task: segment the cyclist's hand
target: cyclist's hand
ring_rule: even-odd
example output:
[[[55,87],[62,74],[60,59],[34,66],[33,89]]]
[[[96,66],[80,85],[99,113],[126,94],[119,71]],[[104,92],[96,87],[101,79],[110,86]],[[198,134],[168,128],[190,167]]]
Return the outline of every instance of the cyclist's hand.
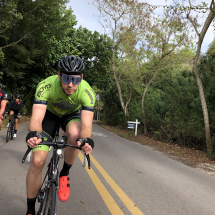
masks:
[[[35,131],[30,131],[32,132],[29,132],[26,138],[26,142],[29,147],[33,148],[37,147],[38,144],[42,142],[42,136],[39,132]]]
[[[76,140],[78,146],[82,148],[83,153],[87,154],[86,155],[91,153],[93,149],[94,145],[94,141],[92,139],[88,138],[81,138]]]
[[[21,118],[21,115],[18,114],[17,117],[20,118]]]

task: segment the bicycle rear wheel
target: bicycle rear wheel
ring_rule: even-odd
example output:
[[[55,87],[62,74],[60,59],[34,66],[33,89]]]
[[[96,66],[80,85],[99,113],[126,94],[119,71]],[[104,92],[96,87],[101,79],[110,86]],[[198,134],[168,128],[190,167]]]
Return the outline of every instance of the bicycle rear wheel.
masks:
[[[44,215],[55,215],[56,209],[56,204],[57,190],[54,183],[52,183],[49,189],[48,191],[47,189],[48,194],[45,208]]]
[[[8,142],[10,138],[11,131],[10,130],[10,124],[7,130],[6,141],[7,142]]]

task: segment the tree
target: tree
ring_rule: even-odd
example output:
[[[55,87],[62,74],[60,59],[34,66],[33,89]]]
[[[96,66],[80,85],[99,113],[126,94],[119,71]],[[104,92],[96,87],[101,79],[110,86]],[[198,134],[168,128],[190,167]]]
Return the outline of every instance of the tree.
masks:
[[[66,9],[65,5],[58,4],[64,1],[55,1],[49,4],[49,6],[45,5],[44,4],[40,11],[34,10],[30,13],[35,1],[18,1],[16,5],[16,13],[27,14],[23,19],[8,21],[8,26],[5,27],[0,38],[0,43],[3,47],[4,42],[11,45],[2,49],[4,53],[4,60],[1,62],[0,67],[1,74],[4,81],[3,83],[5,88],[8,92],[10,94],[18,93],[26,95],[34,89],[38,83],[40,81],[51,74],[47,65],[44,59],[52,54],[53,50],[49,46],[53,38],[57,40],[64,38],[68,32],[68,29],[73,29],[73,26],[77,23],[71,9]],[[17,41],[24,32],[27,32],[37,26],[40,28],[31,33],[19,42],[14,44],[13,41]],[[23,7],[22,6],[23,3],[27,3]],[[49,59],[51,64],[53,59]],[[45,11],[49,14],[44,14]],[[42,8],[46,6],[48,8]],[[39,4],[39,0],[37,4]]]
[[[142,57],[137,47],[138,45],[138,35],[133,32],[129,32],[131,33],[126,35],[128,36],[122,40],[117,49],[118,57],[117,55],[116,66],[115,71],[118,84],[118,87],[120,87],[123,101],[125,105],[124,108],[124,114],[127,119],[129,119],[130,118],[129,111],[128,107],[131,100],[133,91],[136,86],[137,82],[137,80],[140,76],[141,57]]]
[[[65,14],[62,16],[61,10],[61,6],[68,2],[65,0],[52,0],[54,1],[42,0],[33,1],[27,0],[22,1],[20,0],[17,1],[13,0],[2,0],[1,3],[1,8],[0,10],[2,15],[0,19],[0,36],[1,40],[0,44],[0,48],[3,49],[10,47],[20,42],[29,35],[36,31],[40,33],[44,31],[44,29],[48,29],[59,33],[60,30],[62,30],[62,26],[61,22],[65,23],[65,19],[67,19],[69,14]],[[64,10],[64,12],[71,13],[67,10]]]
[[[143,53],[144,51],[142,62],[144,59],[146,63],[142,67],[142,85],[144,86],[144,90],[142,94],[142,110],[144,129],[144,134],[148,133],[147,132],[147,128],[145,108],[145,99],[146,93],[153,80],[154,80],[158,71],[168,67],[170,65],[179,63],[181,59],[181,54],[186,47],[189,43],[188,29],[186,23],[178,16],[174,16],[179,12],[176,10],[172,13],[171,9],[165,9],[162,18],[154,16],[150,24],[148,24],[147,28],[142,29],[142,36],[141,40]]]
[[[3,49],[4,55],[4,60],[0,64],[0,79],[3,79],[3,88],[7,91],[9,95],[19,93],[27,104],[30,111],[33,100],[32,97],[36,88],[37,84],[48,76],[57,74],[57,63],[62,56],[69,55],[79,56],[84,60],[86,67],[84,74],[84,78],[92,85],[97,86],[101,89],[106,89],[109,85],[110,79],[110,74],[111,40],[106,36],[101,35],[97,32],[92,32],[85,28],[73,28],[78,23],[71,9],[67,9],[64,5],[59,4],[51,9],[59,11],[53,14],[49,13],[50,17],[46,19],[50,20],[54,18],[48,27],[43,27],[37,31],[33,32],[24,38],[18,43]],[[19,20],[15,25],[5,31],[8,35],[9,41],[15,41],[14,38],[19,36],[26,27],[27,20]],[[0,38],[0,44],[5,42],[4,39]]]
[[[201,5],[193,6],[192,2],[193,1],[189,0],[189,6],[187,7],[183,5],[179,4],[176,4],[174,8],[179,7],[181,10],[181,12],[186,14],[186,17],[190,22],[195,30],[198,42],[197,43],[196,52],[193,63],[193,70],[196,79],[200,97],[202,108],[204,118],[205,128],[205,133],[207,148],[207,153],[209,157],[212,157],[213,151],[212,152],[211,141],[211,136],[209,118],[207,105],[206,101],[202,82],[198,68],[198,64],[202,45],[205,35],[208,30],[209,27],[214,19],[215,13],[215,4],[214,0],[210,0],[210,6],[207,11],[206,3],[202,3]],[[193,11],[198,11],[202,12],[206,14],[206,17],[203,23],[200,24],[199,20],[203,20],[198,18],[199,13],[194,13],[192,16],[191,12]]]
[[[121,105],[122,108],[126,117],[128,117],[128,112],[126,109],[126,105],[123,98],[121,88],[116,73],[116,59],[117,53],[116,53],[118,45],[132,32],[137,31],[141,26],[143,30],[149,21],[151,12],[153,7],[151,7],[146,3],[140,3],[136,0],[94,0],[94,4],[99,11],[100,15],[100,19],[104,19],[104,22],[101,22],[106,32],[110,32],[112,40],[112,53],[111,66],[114,78],[117,88]]]

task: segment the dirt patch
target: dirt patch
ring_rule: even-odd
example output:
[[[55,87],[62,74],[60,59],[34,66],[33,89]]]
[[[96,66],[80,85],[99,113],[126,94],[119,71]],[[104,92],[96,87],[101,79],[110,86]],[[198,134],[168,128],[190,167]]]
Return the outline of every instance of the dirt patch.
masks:
[[[215,161],[208,158],[205,152],[194,149],[179,146],[178,144],[172,143],[168,143],[157,141],[153,139],[142,134],[138,134],[137,136],[133,135],[134,131],[130,129],[123,129],[118,126],[108,126],[106,123],[102,122],[98,122],[99,125],[105,129],[114,133],[122,137],[132,141],[137,142],[143,145],[151,146],[154,150],[157,150],[162,152],[173,159],[174,159],[187,165],[209,174],[215,176]]]

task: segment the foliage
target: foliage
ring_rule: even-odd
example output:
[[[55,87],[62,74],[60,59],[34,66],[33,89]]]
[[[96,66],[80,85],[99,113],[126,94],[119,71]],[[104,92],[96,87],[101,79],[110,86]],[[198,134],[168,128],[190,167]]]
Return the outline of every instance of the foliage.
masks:
[[[65,0],[43,1],[34,1],[22,0],[14,1],[3,1],[4,8],[1,8],[5,14],[0,25],[0,54],[0,80],[3,85],[3,89],[6,90],[10,97],[14,94],[19,93],[24,101],[24,105],[26,109],[26,113],[30,113],[34,95],[37,84],[42,80],[51,75],[57,74],[57,63],[62,56],[69,55],[74,55],[79,56],[85,61],[86,69],[83,77],[92,85],[99,87],[101,89],[106,89],[109,85],[110,79],[110,62],[111,40],[106,36],[101,35],[97,32],[92,32],[85,28],[80,27],[78,30],[74,26],[78,23],[74,15],[72,9],[66,9]],[[26,33],[27,35],[23,37]]]
[[[145,99],[145,104],[146,118],[148,126],[148,133],[156,139],[164,141],[167,140],[170,142],[174,141],[181,145],[206,151],[206,144],[204,140],[204,120],[202,112],[198,89],[194,75],[191,70],[183,70],[183,63],[177,65],[173,65],[167,69],[159,71],[154,81],[149,89]],[[215,72],[211,61],[211,57],[207,55],[203,55],[200,59],[199,70],[200,68],[202,81],[205,89],[211,122],[210,127],[213,133],[215,133],[215,105],[214,101],[215,89],[214,85],[215,77]],[[120,125],[126,127],[126,121],[125,116],[121,115],[122,111],[118,98],[116,87],[113,82],[112,89],[108,92],[102,93],[102,99],[104,103],[104,109],[101,111],[104,118],[109,124],[116,125]],[[139,129],[143,129],[141,111],[141,92],[145,86],[141,86],[139,91],[137,87],[133,92],[132,99],[128,107],[130,115],[129,121],[130,120],[138,119],[141,123]],[[130,84],[128,82],[124,82],[125,87]],[[113,111],[118,114],[113,115]],[[193,54],[191,53],[186,55],[189,56]]]

